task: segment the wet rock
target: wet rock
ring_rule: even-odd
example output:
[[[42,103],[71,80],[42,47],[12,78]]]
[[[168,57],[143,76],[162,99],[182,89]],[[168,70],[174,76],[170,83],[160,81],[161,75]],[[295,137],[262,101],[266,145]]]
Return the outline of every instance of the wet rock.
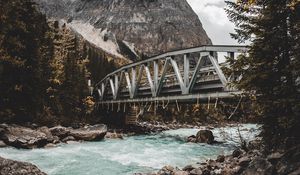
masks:
[[[258,157],[252,160],[249,165],[242,173],[242,175],[254,175],[252,174],[259,175],[272,175],[273,173],[274,168],[272,164],[268,161],[265,159]]]
[[[99,125],[90,126],[83,128],[80,129],[76,129],[70,130],[70,135],[74,137],[74,138],[78,140],[89,141],[95,141],[102,140],[106,134],[107,132],[107,126],[103,124],[97,124]]]
[[[47,143],[47,137],[45,133],[33,130],[25,127],[14,125],[7,128],[6,128],[5,132],[3,136],[3,141],[8,145],[18,148],[22,148],[29,149],[33,148],[42,147],[46,145]]]
[[[68,141],[65,143],[70,144],[77,144],[81,142],[76,141]]]
[[[187,142],[194,142],[195,144],[196,140],[196,136],[195,135],[191,135],[193,136],[189,136],[187,139]]]
[[[6,147],[7,146],[4,142],[0,140],[0,148]]]
[[[179,171],[172,172],[174,173],[171,175],[189,175],[189,173],[188,172],[179,170]]]
[[[196,142],[202,143],[206,143],[211,144],[214,142],[214,137],[212,131],[208,130],[201,130],[197,133],[196,138]]]
[[[216,160],[218,162],[224,162],[225,160],[225,156],[223,155],[219,155]]]
[[[123,135],[121,133],[111,132],[107,132],[105,136],[105,138],[110,139],[123,139]]]
[[[244,167],[246,167],[249,163],[251,161],[249,157],[246,156],[239,159],[239,166]]]
[[[193,175],[202,175],[202,173],[203,173],[201,169],[197,168],[198,169],[194,169],[190,171],[190,174]]]
[[[211,175],[210,171],[206,169],[205,168],[202,172],[202,175]]]
[[[75,138],[72,136],[68,136],[62,140],[62,142],[66,142],[65,143],[69,141],[75,141]]]
[[[70,129],[69,129],[65,127],[59,126],[55,126],[57,127],[50,128],[50,131],[53,136],[56,136],[60,138],[61,139],[65,138],[66,137],[70,134]]]
[[[48,127],[44,126],[45,127],[41,127],[36,130],[43,133],[46,135],[48,143],[49,142],[53,142],[54,140],[54,138]]]
[[[171,175],[175,169],[175,168],[169,165],[166,166],[165,166],[160,170],[159,170],[158,174],[161,175]]]
[[[28,163],[16,161],[8,159],[3,159],[5,158],[0,157],[0,174],[3,175],[45,175],[47,174],[38,169],[35,165]]]
[[[191,170],[200,168],[202,166],[199,164],[193,164],[185,166],[182,170],[187,171],[191,171]]]
[[[55,148],[56,146],[56,145],[52,143],[48,143],[48,144],[43,147],[46,148]]]
[[[235,149],[232,154],[233,157],[238,157],[243,154],[243,151],[239,149]]]

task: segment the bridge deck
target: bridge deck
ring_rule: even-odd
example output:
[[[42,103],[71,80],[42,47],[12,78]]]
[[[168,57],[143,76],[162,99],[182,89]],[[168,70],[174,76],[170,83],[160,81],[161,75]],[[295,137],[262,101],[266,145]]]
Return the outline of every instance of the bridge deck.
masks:
[[[154,57],[124,66],[109,74],[99,82],[95,84],[94,88],[91,87],[91,92],[98,100],[98,104],[113,104],[160,101],[179,102],[204,101],[212,99],[227,98],[232,98],[243,93],[242,92],[232,88],[228,89],[228,82],[230,82],[230,78],[224,76],[221,66],[218,62],[217,55],[218,52],[227,52],[229,57],[234,57],[236,53],[239,54],[244,54],[249,50],[244,46],[202,46],[193,48],[168,52]]]

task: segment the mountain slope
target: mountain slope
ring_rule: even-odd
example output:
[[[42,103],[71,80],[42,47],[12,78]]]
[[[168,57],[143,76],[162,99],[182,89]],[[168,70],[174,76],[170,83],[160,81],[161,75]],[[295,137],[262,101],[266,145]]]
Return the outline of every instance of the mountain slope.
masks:
[[[128,57],[132,60],[138,59],[140,55],[150,56],[171,50],[211,44],[211,41],[204,30],[198,17],[189,5],[185,0],[35,0],[40,6],[42,11],[50,18],[66,21],[73,30],[81,35],[87,40],[109,53],[119,57]]]

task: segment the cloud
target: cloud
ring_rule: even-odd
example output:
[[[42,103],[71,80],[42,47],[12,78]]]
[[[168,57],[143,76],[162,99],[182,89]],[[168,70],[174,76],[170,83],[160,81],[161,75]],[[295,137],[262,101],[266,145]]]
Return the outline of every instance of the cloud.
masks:
[[[213,44],[218,45],[229,45],[231,44],[234,45],[238,43],[235,40],[231,38],[229,33],[233,33],[234,31],[234,27],[233,23],[230,22],[224,9],[226,5],[224,1],[225,0],[187,0],[190,5],[197,14],[199,17],[202,23],[204,28],[209,36],[212,40]]]

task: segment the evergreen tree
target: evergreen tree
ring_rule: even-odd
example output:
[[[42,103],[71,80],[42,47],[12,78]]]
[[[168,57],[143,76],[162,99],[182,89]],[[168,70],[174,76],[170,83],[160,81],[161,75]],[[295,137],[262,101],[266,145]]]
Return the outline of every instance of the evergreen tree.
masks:
[[[300,59],[299,54],[300,5],[299,1],[291,0],[269,0],[265,1],[257,0],[240,0],[236,2],[227,2],[228,5],[227,12],[230,18],[236,25],[236,33],[231,36],[240,42],[251,41],[249,54],[240,56],[237,60],[228,58],[228,62],[231,67],[230,73],[241,76],[233,82],[237,87],[257,96],[256,102],[263,108],[263,132],[264,140],[268,148],[287,148],[300,143],[300,134],[297,129],[300,127],[300,86],[300,76],[299,72],[300,68],[299,63]]]
[[[30,121],[34,117],[38,115],[42,101],[42,90],[40,85],[43,80],[42,75],[42,68],[41,51],[40,49],[44,42],[44,38],[47,28],[46,18],[36,10],[36,7],[34,3],[28,0],[13,0],[9,1],[0,1],[0,63],[1,67],[0,78],[0,114],[1,120],[16,121]]]

